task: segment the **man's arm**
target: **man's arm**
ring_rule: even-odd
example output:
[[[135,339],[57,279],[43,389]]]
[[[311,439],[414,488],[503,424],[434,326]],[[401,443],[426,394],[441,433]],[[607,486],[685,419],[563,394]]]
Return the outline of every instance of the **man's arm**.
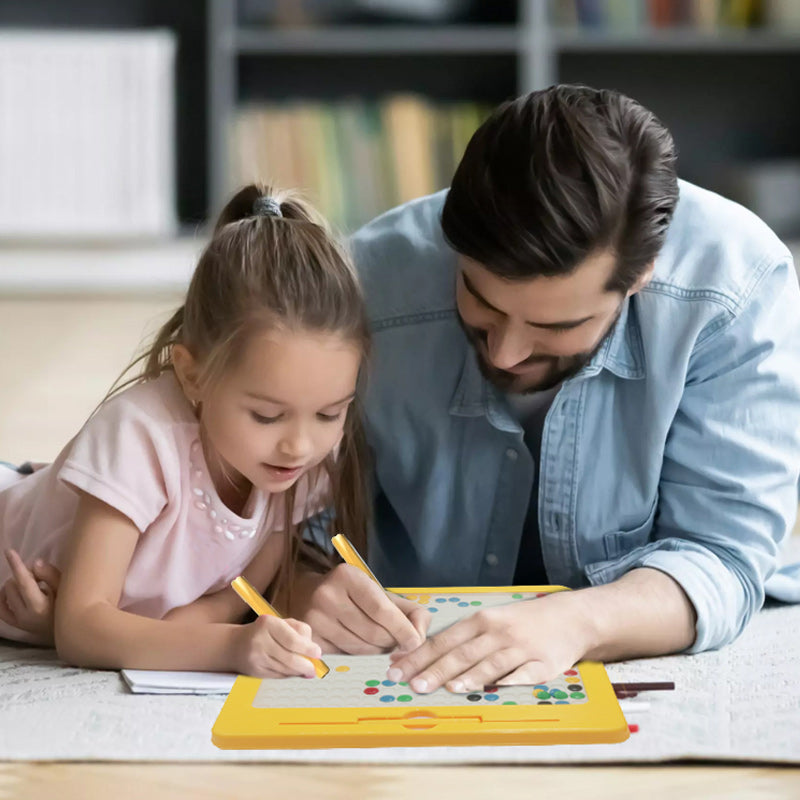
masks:
[[[581,658],[606,662],[660,655],[682,651],[694,644],[696,615],[693,605],[679,584],[666,574],[654,569],[641,568],[630,571],[612,583],[573,592],[573,598],[584,618],[588,634]]]
[[[623,558],[612,570],[592,577],[607,582],[634,568],[647,567],[667,573],[681,586],[697,612],[696,635],[690,647],[691,653],[720,647],[734,640],[763,603],[766,581],[776,568],[778,549],[791,531],[797,509],[797,484],[800,465],[800,295],[794,268],[789,258],[769,265],[733,320],[704,336],[696,344],[688,368],[684,393],[667,438],[662,463],[657,515],[651,543]]]
[[[428,691],[439,686],[477,688],[484,683],[545,681],[583,658],[617,659],[660,655],[685,650],[696,652],[722,646],[736,638],[763,601],[766,580],[776,568],[778,547],[790,531],[797,508],[797,485],[800,451],[800,299],[794,267],[789,259],[766,266],[751,294],[731,320],[717,320],[696,346],[690,363],[683,398],[670,431],[663,458],[658,511],[651,541],[591,574],[595,586],[574,592],[562,592],[533,602],[480,612],[430,639],[414,653],[396,658],[390,680],[409,680],[413,689],[424,682]]]

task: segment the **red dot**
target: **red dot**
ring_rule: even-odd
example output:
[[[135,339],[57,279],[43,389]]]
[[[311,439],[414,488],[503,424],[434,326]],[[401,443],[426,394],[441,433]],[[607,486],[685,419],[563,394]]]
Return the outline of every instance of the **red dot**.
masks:
[[[628,726],[630,734],[631,733],[635,733],[639,732],[639,725],[637,724],[629,724]]]
[[[562,674],[569,676],[574,676],[578,674],[579,673],[575,670],[571,669],[566,671]]]
[[[364,690],[364,694],[371,695],[377,694],[379,690],[377,687],[369,687]]]

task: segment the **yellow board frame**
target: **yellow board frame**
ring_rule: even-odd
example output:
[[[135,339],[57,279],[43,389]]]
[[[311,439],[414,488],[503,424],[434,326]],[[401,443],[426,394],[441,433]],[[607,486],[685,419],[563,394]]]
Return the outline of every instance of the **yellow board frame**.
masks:
[[[212,742],[221,749],[292,749],[439,746],[580,744],[622,742],[629,737],[628,726],[602,663],[582,661],[578,665],[589,702],[581,705],[435,706],[388,707],[374,710],[361,707],[321,708],[254,708],[253,703],[262,679],[238,676],[212,729]],[[396,588],[387,590],[401,594],[473,594],[507,592],[554,592],[568,589],[560,586],[513,586],[509,587],[476,587]]]

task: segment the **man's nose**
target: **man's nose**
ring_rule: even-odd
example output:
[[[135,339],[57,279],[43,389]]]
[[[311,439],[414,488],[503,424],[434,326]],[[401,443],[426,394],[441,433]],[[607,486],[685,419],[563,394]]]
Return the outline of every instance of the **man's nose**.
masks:
[[[489,357],[493,365],[499,369],[509,369],[526,360],[532,354],[532,347],[530,341],[519,332],[508,325],[494,327],[487,332],[487,346]]]

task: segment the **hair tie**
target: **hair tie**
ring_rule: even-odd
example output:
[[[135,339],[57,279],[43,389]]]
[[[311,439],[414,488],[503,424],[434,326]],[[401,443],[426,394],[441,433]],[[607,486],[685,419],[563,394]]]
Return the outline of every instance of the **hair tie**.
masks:
[[[253,214],[256,216],[267,216],[282,217],[280,203],[274,197],[268,196],[258,196],[254,202],[253,207]]]

